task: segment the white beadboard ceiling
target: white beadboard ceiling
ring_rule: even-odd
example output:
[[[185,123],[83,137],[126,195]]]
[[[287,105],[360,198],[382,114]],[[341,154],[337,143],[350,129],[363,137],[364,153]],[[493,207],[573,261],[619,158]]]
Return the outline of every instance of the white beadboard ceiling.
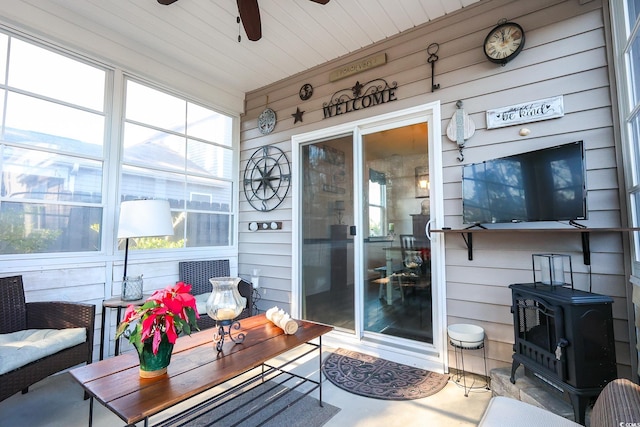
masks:
[[[161,5],[154,0],[21,0],[15,4],[23,6],[0,12],[4,17],[16,22],[24,21],[33,26],[34,16],[41,16],[40,21],[49,15],[59,23],[70,22],[100,37],[124,46],[161,63],[167,63],[213,86],[243,97],[246,93],[362,48],[470,5],[481,0],[332,0],[324,6],[307,0],[259,0],[262,23],[262,39],[256,42],[249,41],[236,20],[238,14],[236,0],[180,0],[168,6]],[[242,42],[237,40],[240,31]]]

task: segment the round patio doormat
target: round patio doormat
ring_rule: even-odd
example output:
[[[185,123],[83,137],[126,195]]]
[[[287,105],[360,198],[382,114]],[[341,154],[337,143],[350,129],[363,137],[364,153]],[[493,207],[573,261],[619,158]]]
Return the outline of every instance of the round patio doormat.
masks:
[[[331,353],[324,362],[322,368],[325,375],[334,385],[347,391],[358,395],[385,400],[408,400],[417,399],[429,396],[438,392],[446,386],[448,380],[448,376],[359,353],[338,348],[335,352]]]

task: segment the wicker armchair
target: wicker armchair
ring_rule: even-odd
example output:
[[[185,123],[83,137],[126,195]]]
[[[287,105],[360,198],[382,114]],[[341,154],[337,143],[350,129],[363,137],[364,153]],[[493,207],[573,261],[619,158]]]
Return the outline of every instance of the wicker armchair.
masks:
[[[205,260],[203,261],[184,261],[179,263],[179,276],[181,281],[192,285],[192,295],[198,295],[212,292],[212,286],[208,279],[216,277],[226,277],[230,276],[230,271],[229,260]],[[238,286],[239,293],[247,299],[247,305],[237,319],[245,318],[252,315],[251,308],[253,304],[252,299],[252,295],[253,289],[251,284],[242,279]],[[205,314],[198,319],[198,325],[201,330],[210,328],[215,326],[215,321]]]
[[[19,391],[26,393],[29,386],[55,373],[85,362],[89,365],[92,361],[95,312],[95,305],[65,302],[36,302],[26,303],[21,276],[0,278],[0,334],[10,333],[28,329],[45,329],[86,328],[87,338],[85,342],[50,355],[0,375],[0,402]]]

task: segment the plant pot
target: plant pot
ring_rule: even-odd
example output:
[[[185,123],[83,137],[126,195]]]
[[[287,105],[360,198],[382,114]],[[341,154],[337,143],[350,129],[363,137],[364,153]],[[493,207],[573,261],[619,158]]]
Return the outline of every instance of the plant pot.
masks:
[[[139,374],[141,378],[151,378],[166,374],[168,365],[169,365],[174,345],[169,342],[167,336],[163,335],[157,354],[153,353],[152,339],[145,340],[142,350],[138,352],[139,359],[140,361]]]

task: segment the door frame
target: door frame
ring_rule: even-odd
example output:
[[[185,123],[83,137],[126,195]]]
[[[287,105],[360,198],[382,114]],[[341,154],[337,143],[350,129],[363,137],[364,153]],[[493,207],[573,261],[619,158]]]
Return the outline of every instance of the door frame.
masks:
[[[308,143],[350,133],[356,141],[361,142],[362,134],[419,123],[427,123],[430,181],[431,228],[440,228],[444,222],[443,194],[441,112],[440,101],[434,101],[429,103],[295,135],[291,136],[292,170],[292,248],[291,309],[294,317],[300,317],[302,304],[300,286],[302,271],[301,267],[302,258],[300,240],[302,234],[301,209],[302,194],[300,174],[301,145]],[[342,347],[346,347],[374,354],[407,364],[419,364],[437,372],[448,372],[448,365],[446,331],[446,290],[444,238],[441,232],[431,235],[432,262],[433,344],[417,343],[409,347],[387,340],[385,341],[364,339],[362,308],[362,286],[355,286],[356,291],[355,324],[355,334],[335,331],[328,335],[327,339]],[[354,201],[354,222],[357,230],[363,230],[362,193],[358,190],[363,188],[362,175],[362,144],[358,143],[353,147]],[[359,232],[354,241],[354,256],[359,268],[354,269],[355,283],[360,283],[364,280],[361,266],[365,247]]]

